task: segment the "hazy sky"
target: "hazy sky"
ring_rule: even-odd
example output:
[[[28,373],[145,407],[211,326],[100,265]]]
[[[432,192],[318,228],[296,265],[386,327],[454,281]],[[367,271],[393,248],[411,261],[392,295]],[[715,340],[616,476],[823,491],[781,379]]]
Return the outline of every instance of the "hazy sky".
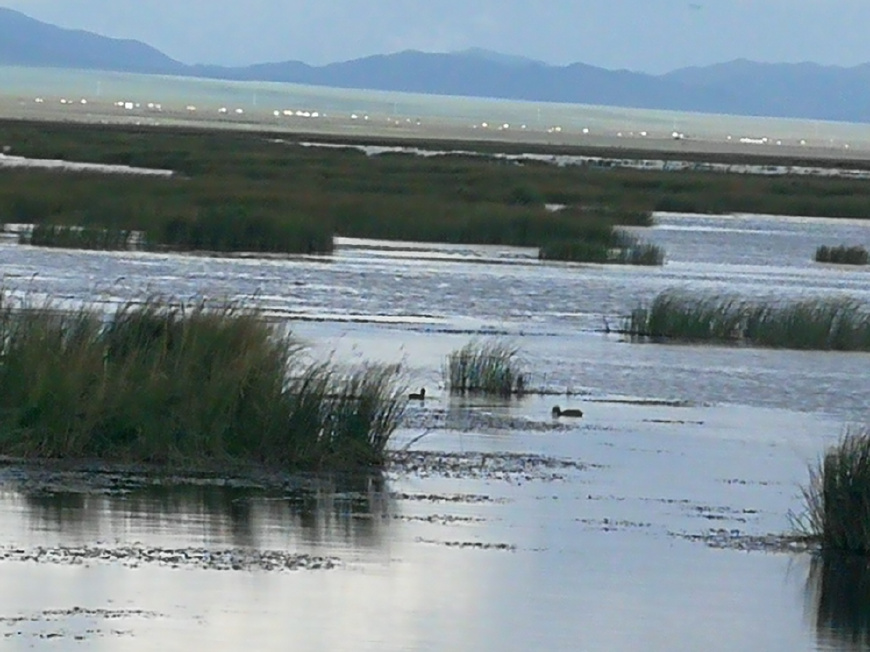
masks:
[[[561,0],[217,0],[0,0],[0,4],[62,26],[85,29],[106,35],[143,40],[182,62],[237,64],[295,59],[317,64],[406,49],[449,51],[475,46],[562,64],[579,61],[609,68],[662,72],[683,66],[708,64],[740,58],[777,62],[815,61],[828,64],[853,65],[870,61],[870,0]]]

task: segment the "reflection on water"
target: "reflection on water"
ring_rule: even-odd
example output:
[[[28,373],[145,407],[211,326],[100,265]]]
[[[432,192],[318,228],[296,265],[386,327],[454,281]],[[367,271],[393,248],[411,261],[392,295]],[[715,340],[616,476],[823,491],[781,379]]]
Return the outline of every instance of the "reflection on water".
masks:
[[[655,270],[540,263],[527,250],[343,241],[329,265],[318,259],[230,259],[136,253],[74,252],[1,245],[6,287],[70,301],[118,302],[155,292],[178,297],[228,297],[258,305],[335,359],[401,362],[414,388],[427,387],[427,400],[411,407],[397,445],[412,443],[415,455],[383,477],[253,479],[157,478],[146,472],[54,471],[0,464],[0,585],[0,636],[13,635],[24,647],[52,629],[20,634],[15,618],[32,618],[54,628],[43,611],[49,603],[70,610],[129,604],[165,615],[135,630],[142,649],[241,648],[263,649],[656,650],[835,650],[870,648],[870,582],[866,565],[816,561],[806,587],[782,584],[791,556],[758,553],[786,529],[810,460],[840,435],[844,421],[870,419],[868,355],[723,347],[635,345],[601,332],[604,320],[616,323],[637,304],[674,285],[751,297],[848,294],[870,302],[867,271],[816,265],[811,258],[817,244],[870,243],[870,222],[743,217],[668,216],[643,235],[669,250],[668,264]],[[505,331],[520,346],[535,384],[573,396],[529,396],[517,401],[446,398],[440,369],[447,355],[475,334]],[[586,412],[575,424],[550,418],[555,403]],[[796,598],[805,590],[812,609],[806,623]],[[329,573],[269,573],[289,569],[337,569]]]
[[[813,558],[807,583],[807,596],[815,614],[815,621],[820,647],[833,650],[870,650],[870,558],[858,556],[837,556],[823,555]]]
[[[304,548],[326,544],[353,547],[370,547],[378,545],[382,521],[392,510],[384,477],[380,475],[355,475],[294,479],[279,487],[235,485],[222,479],[168,480],[115,476],[109,484],[85,473],[73,478],[68,474],[49,480],[44,472],[24,472],[17,480],[7,483],[0,495],[0,500],[20,505],[20,533],[58,534],[61,542],[109,535],[124,540],[140,540],[144,537],[160,545],[167,539],[192,538],[206,545],[252,548],[268,548],[291,541]],[[6,532],[6,539],[15,539],[14,533]]]

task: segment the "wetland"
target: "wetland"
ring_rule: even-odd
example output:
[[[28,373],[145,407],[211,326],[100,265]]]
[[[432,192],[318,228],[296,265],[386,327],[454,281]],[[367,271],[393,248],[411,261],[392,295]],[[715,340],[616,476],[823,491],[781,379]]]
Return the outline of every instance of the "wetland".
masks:
[[[13,298],[50,298],[59,309],[93,306],[107,313],[160,296],[250,307],[271,324],[288,326],[316,359],[398,366],[411,388],[426,388],[425,400],[409,402],[379,470],[353,473],[187,472],[133,461],[121,467],[83,460],[42,463],[4,457],[0,470],[0,638],[13,649],[99,648],[128,650],[214,648],[369,650],[685,649],[862,650],[870,637],[867,565],[816,557],[794,533],[790,514],[799,512],[810,465],[852,425],[870,422],[868,353],[757,348],[741,342],[638,342],[615,332],[635,308],[674,288],[761,301],[843,297],[869,304],[868,267],[818,264],[813,254],[821,243],[870,246],[870,225],[856,209],[833,219],[801,216],[794,194],[782,192],[788,215],[743,214],[776,183],[798,188],[792,180],[632,171],[617,186],[587,184],[551,166],[454,169],[464,161],[436,161],[429,186],[414,187],[399,171],[425,162],[404,160],[372,177],[434,205],[454,191],[461,174],[495,175],[474,190],[504,211],[533,211],[529,221],[546,215],[543,203],[560,200],[554,188],[575,186],[569,204],[620,196],[619,211],[651,212],[651,225],[623,224],[619,227],[668,252],[663,266],[646,267],[539,260],[536,240],[459,238],[440,243],[434,215],[425,220],[398,199],[383,204],[384,213],[414,214],[387,233],[375,229],[330,232],[330,253],[216,255],[166,250],[99,250],[28,246],[12,234],[0,243],[4,290]],[[449,356],[478,337],[508,342],[522,368],[526,391],[520,397],[451,392],[444,375]],[[659,211],[637,187],[658,179],[665,184],[721,185],[723,215]],[[113,197],[144,205],[167,179],[121,179]],[[860,180],[824,179],[834,214],[867,191]],[[509,203],[524,172],[540,182],[541,209]],[[73,177],[66,176],[56,216],[81,227]],[[311,180],[329,171],[308,159],[292,167],[319,201],[333,192]],[[19,191],[17,171],[3,171],[5,212]],[[552,418],[555,405],[584,410],[582,419]],[[355,171],[373,162],[361,153],[346,153]],[[70,149],[70,159],[102,163],[101,157]],[[811,214],[822,198],[800,205]]]

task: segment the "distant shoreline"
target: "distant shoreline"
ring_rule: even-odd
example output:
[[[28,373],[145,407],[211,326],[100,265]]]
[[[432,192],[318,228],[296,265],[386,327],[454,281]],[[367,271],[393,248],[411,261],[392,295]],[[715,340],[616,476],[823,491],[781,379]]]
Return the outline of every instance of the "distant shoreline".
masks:
[[[219,120],[204,114],[193,116],[168,112],[158,120],[102,112],[92,105],[85,107],[71,106],[60,112],[53,107],[42,109],[10,101],[0,95],[0,121],[65,124],[102,125],[108,128],[128,128],[132,126],[163,131],[232,131],[261,134],[265,137],[309,137],[335,144],[399,145],[426,148],[461,148],[484,152],[586,155],[607,158],[641,159],[653,156],[669,160],[739,164],[833,167],[870,170],[870,148],[835,149],[815,146],[746,145],[695,138],[677,140],[673,138],[593,136],[564,132],[555,135],[533,131],[518,132],[473,130],[431,121],[413,129],[366,123],[339,118],[331,118],[291,125],[276,125],[265,117],[249,114],[242,119]]]

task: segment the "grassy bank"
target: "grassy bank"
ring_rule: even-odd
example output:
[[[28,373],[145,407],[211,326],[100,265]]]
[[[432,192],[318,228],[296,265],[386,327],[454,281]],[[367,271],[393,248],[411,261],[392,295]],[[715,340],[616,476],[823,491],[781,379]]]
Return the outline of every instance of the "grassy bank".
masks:
[[[444,378],[451,394],[479,394],[499,396],[508,396],[525,393],[527,382],[527,377],[518,358],[519,350],[506,342],[499,340],[474,340],[449,355],[443,372]]]
[[[703,296],[667,291],[657,296],[651,303],[634,309],[625,324],[625,332],[633,337],[704,342],[741,342],[749,345],[780,348],[855,351],[870,351],[870,311],[868,307],[850,299],[840,298],[778,302],[774,301],[764,302],[742,300],[738,297],[713,295]]]
[[[652,210],[692,211],[709,213],[746,212],[829,216],[868,217],[870,186],[863,181],[831,178],[796,179],[699,172],[669,172],[587,167],[557,167],[543,162],[516,162],[461,155],[426,158],[401,154],[368,157],[356,150],[301,147],[291,136],[229,132],[17,122],[0,122],[0,139],[18,155],[176,170],[172,179],[31,170],[0,170],[0,221],[88,227],[145,232],[151,246],[182,249],[259,250],[293,253],[329,252],[333,235],[539,247],[551,242],[578,242],[602,223],[611,226],[643,224]],[[546,202],[583,208],[554,215],[546,211]],[[427,147],[452,147],[456,143],[428,143]]]
[[[842,245],[840,246],[821,246],[817,248],[815,255],[815,262],[826,263],[857,265],[867,265],[870,260],[868,257],[868,251],[862,246],[854,246]]]
[[[97,458],[111,461],[192,464],[249,463],[295,469],[349,469],[383,465],[385,448],[402,414],[406,399],[393,369],[371,366],[343,372],[331,364],[306,362],[300,344],[268,327],[256,313],[232,308],[210,309],[203,305],[173,306],[154,300],[142,305],[126,305],[107,317],[90,308],[65,313],[45,304],[16,306],[4,295],[0,309],[0,454],[38,458]]]
[[[796,522],[802,532],[818,541],[824,553],[845,553],[863,555],[870,555],[870,428],[864,427],[849,431],[839,443],[831,447],[817,465],[811,468],[809,484],[803,488],[805,511]]]

